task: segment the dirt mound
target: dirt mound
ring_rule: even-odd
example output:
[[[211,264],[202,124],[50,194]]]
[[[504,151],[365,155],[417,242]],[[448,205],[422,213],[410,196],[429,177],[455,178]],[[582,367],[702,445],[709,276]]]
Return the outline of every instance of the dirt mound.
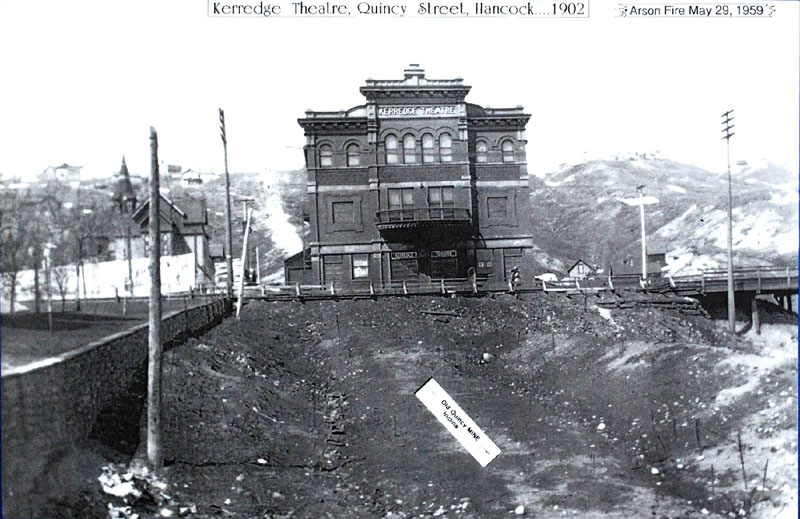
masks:
[[[777,325],[766,326],[764,340],[741,339],[741,352],[726,349],[714,321],[669,310],[597,308],[592,298],[533,293],[522,298],[396,298],[356,301],[293,303],[251,303],[243,309],[241,321],[229,320],[201,338],[169,351],[165,360],[165,449],[174,511],[192,509],[191,517],[502,517],[523,505],[526,514],[538,517],[695,517],[796,509],[796,475],[791,472],[796,454],[796,331]],[[414,391],[432,375],[500,448],[502,453],[484,469],[461,448],[414,397]]]

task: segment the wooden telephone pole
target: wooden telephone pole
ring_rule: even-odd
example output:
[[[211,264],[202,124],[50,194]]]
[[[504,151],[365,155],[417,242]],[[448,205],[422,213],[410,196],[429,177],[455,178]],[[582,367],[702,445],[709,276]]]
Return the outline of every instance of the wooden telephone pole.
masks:
[[[735,134],[730,131],[735,125],[730,124],[733,119],[731,115],[734,110],[729,110],[720,116],[724,119],[722,123],[725,127],[722,131],[725,135],[722,138],[726,140],[727,148],[727,165],[728,187],[728,217],[727,240],[728,255],[727,270],[727,303],[730,339],[730,344],[733,348],[736,344],[735,313],[735,300],[733,268],[732,229],[732,186],[730,162],[730,138]]]
[[[225,125],[224,111],[219,107],[220,131],[220,135],[223,143],[224,153],[225,183],[226,205],[226,262],[228,274],[226,284],[227,296],[230,300],[233,296],[233,276],[232,253],[232,220],[230,194],[230,179],[228,170],[227,147],[227,141]]]
[[[147,453],[148,463],[153,471],[160,471],[163,465],[161,430],[162,349],[161,336],[161,297],[160,261],[161,249],[159,204],[160,206],[159,179],[159,170],[157,154],[158,145],[156,130],[150,126],[151,156],[151,168],[149,214],[149,237],[150,247],[149,270],[151,282],[149,302],[149,339],[147,413]]]

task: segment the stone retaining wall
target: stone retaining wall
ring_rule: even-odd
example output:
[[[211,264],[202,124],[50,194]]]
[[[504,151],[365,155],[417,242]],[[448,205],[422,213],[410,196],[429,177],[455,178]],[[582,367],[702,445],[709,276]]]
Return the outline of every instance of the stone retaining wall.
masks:
[[[58,481],[52,481],[61,460],[90,438],[101,414],[116,400],[123,398],[141,398],[143,395],[127,395],[146,364],[148,349],[148,325],[143,324],[55,357],[2,372],[2,451],[3,517],[38,517],[38,504],[57,491]],[[168,314],[163,318],[162,339],[164,343],[178,342],[218,324],[231,308],[223,299],[208,304]]]

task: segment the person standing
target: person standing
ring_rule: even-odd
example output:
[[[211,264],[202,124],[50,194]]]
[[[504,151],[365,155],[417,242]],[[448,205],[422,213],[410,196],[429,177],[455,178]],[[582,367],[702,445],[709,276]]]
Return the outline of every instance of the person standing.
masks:
[[[477,280],[476,271],[474,267],[469,267],[468,272],[467,270],[468,279],[472,288],[473,293],[477,295]]]
[[[518,266],[514,266],[511,270],[511,275],[509,281],[509,291],[514,293],[516,288],[520,283],[520,275]]]

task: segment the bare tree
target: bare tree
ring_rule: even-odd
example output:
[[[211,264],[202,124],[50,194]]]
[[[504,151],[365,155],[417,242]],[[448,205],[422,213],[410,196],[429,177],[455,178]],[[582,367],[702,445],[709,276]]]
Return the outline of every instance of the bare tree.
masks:
[[[18,274],[25,266],[27,257],[28,235],[25,227],[28,220],[21,215],[24,205],[24,195],[5,189],[2,194],[2,204],[0,204],[0,226],[2,230],[2,240],[0,244],[0,249],[3,284],[4,289],[8,290],[10,302],[10,311],[13,315],[15,308]]]
[[[58,267],[52,268],[52,278],[56,285],[61,299],[61,311],[63,314],[66,310],[66,296],[68,289],[69,272],[67,268],[62,266],[63,267]]]
[[[2,230],[2,241],[0,248],[2,275],[4,282],[4,287],[9,291],[10,307],[10,312],[14,314],[15,308],[19,272],[33,265],[36,256],[37,242],[41,237],[37,231],[38,226],[35,209],[40,201],[31,190],[20,191],[5,189],[2,194],[2,204],[0,204],[0,226]]]
[[[85,279],[83,279],[84,263],[88,259],[98,256],[97,243],[97,238],[107,232],[103,221],[109,208],[104,208],[93,201],[83,206],[76,207],[68,221],[68,230],[70,238],[72,257],[75,263],[76,273],[76,310],[81,311],[80,292],[80,285],[83,280],[84,297],[86,293]]]

